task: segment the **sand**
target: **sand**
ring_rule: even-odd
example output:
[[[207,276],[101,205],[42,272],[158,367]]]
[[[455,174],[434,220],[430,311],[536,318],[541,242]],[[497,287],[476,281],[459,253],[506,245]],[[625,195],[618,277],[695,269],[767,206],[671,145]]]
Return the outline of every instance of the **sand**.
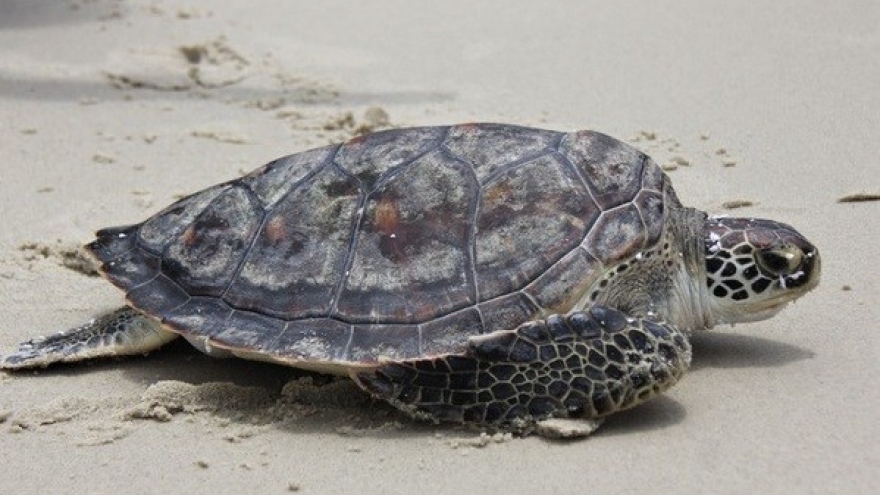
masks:
[[[811,2],[582,2],[468,1],[355,3],[338,1],[180,2],[161,0],[11,0],[0,3],[0,301],[0,350],[31,336],[70,327],[119,304],[122,297],[77,256],[76,247],[100,227],[136,222],[183,194],[239,175],[276,157],[388,126],[426,125],[467,121],[500,121],[566,130],[593,128],[627,140],[649,152],[667,170],[684,202],[713,212],[775,218],[795,225],[818,245],[824,259],[821,287],[772,320],[697,335],[693,371],[663,398],[613,418],[586,441],[560,442],[415,423],[366,398],[351,384],[257,363],[211,360],[177,344],[147,357],[0,376],[0,493],[500,493],[878,493],[880,457],[878,366],[880,191],[880,92],[880,7],[876,1]]]

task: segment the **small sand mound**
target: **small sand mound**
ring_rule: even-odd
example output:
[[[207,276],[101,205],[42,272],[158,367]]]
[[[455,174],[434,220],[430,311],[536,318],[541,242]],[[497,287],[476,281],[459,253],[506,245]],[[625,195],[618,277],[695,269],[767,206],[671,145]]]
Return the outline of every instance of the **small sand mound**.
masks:
[[[160,421],[170,421],[176,413],[192,413],[204,411],[216,413],[226,412],[239,414],[269,407],[275,400],[268,390],[256,387],[246,387],[224,382],[212,382],[196,385],[178,381],[167,380],[157,382],[146,390],[140,401],[125,412],[125,417],[129,419],[152,419]]]

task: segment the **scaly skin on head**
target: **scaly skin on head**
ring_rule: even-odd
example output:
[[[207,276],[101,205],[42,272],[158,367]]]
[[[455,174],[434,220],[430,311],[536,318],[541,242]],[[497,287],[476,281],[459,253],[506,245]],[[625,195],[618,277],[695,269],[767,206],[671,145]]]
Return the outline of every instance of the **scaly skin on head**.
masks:
[[[773,316],[788,304],[816,287],[820,277],[820,257],[817,249],[798,232],[787,224],[764,219],[711,217],[705,223],[704,235],[707,302],[715,321],[719,323],[733,323],[762,320]]]

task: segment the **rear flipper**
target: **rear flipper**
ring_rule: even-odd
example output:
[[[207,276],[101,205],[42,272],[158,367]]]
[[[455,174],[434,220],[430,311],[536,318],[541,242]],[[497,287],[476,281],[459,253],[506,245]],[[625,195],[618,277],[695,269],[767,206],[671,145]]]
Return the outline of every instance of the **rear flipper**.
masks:
[[[467,350],[463,354],[388,363],[372,371],[357,374],[354,379],[375,397],[382,398],[415,417],[430,420],[494,424],[522,430],[531,429],[537,422],[551,418],[580,418],[597,422],[609,414],[632,407],[659,394],[677,382],[690,363],[690,345],[685,335],[671,325],[646,318],[630,318],[615,309],[595,306],[586,311],[551,316],[544,321],[530,322],[510,331],[499,331],[470,339]]]
[[[38,337],[22,343],[11,353],[4,356],[0,362],[0,370],[16,370],[43,367],[60,362],[72,362],[95,358],[121,356],[147,353],[158,348],[177,337],[178,335],[163,328],[158,321],[128,307],[124,307],[95,319],[79,327],[46,337]]]

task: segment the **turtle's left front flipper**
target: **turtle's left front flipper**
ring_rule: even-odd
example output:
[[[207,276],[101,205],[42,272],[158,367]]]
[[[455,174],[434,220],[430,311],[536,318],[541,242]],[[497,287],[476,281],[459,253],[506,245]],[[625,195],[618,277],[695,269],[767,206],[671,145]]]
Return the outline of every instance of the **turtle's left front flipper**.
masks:
[[[142,354],[156,349],[179,336],[163,328],[158,321],[128,307],[123,307],[70,330],[45,337],[38,337],[22,343],[12,352],[3,356],[0,362],[0,370],[16,370],[43,367],[60,362],[72,362],[95,358]]]
[[[500,331],[470,339],[466,353],[389,363],[369,372],[358,373],[353,377],[366,390],[414,416],[435,421],[490,423],[523,428],[545,419],[570,417],[598,420],[614,412],[632,407],[658,394],[677,382],[689,365],[691,352],[688,340],[679,330],[667,324],[646,318],[630,318],[617,310],[595,305],[588,310],[552,316],[543,321],[530,322],[510,331]]]

